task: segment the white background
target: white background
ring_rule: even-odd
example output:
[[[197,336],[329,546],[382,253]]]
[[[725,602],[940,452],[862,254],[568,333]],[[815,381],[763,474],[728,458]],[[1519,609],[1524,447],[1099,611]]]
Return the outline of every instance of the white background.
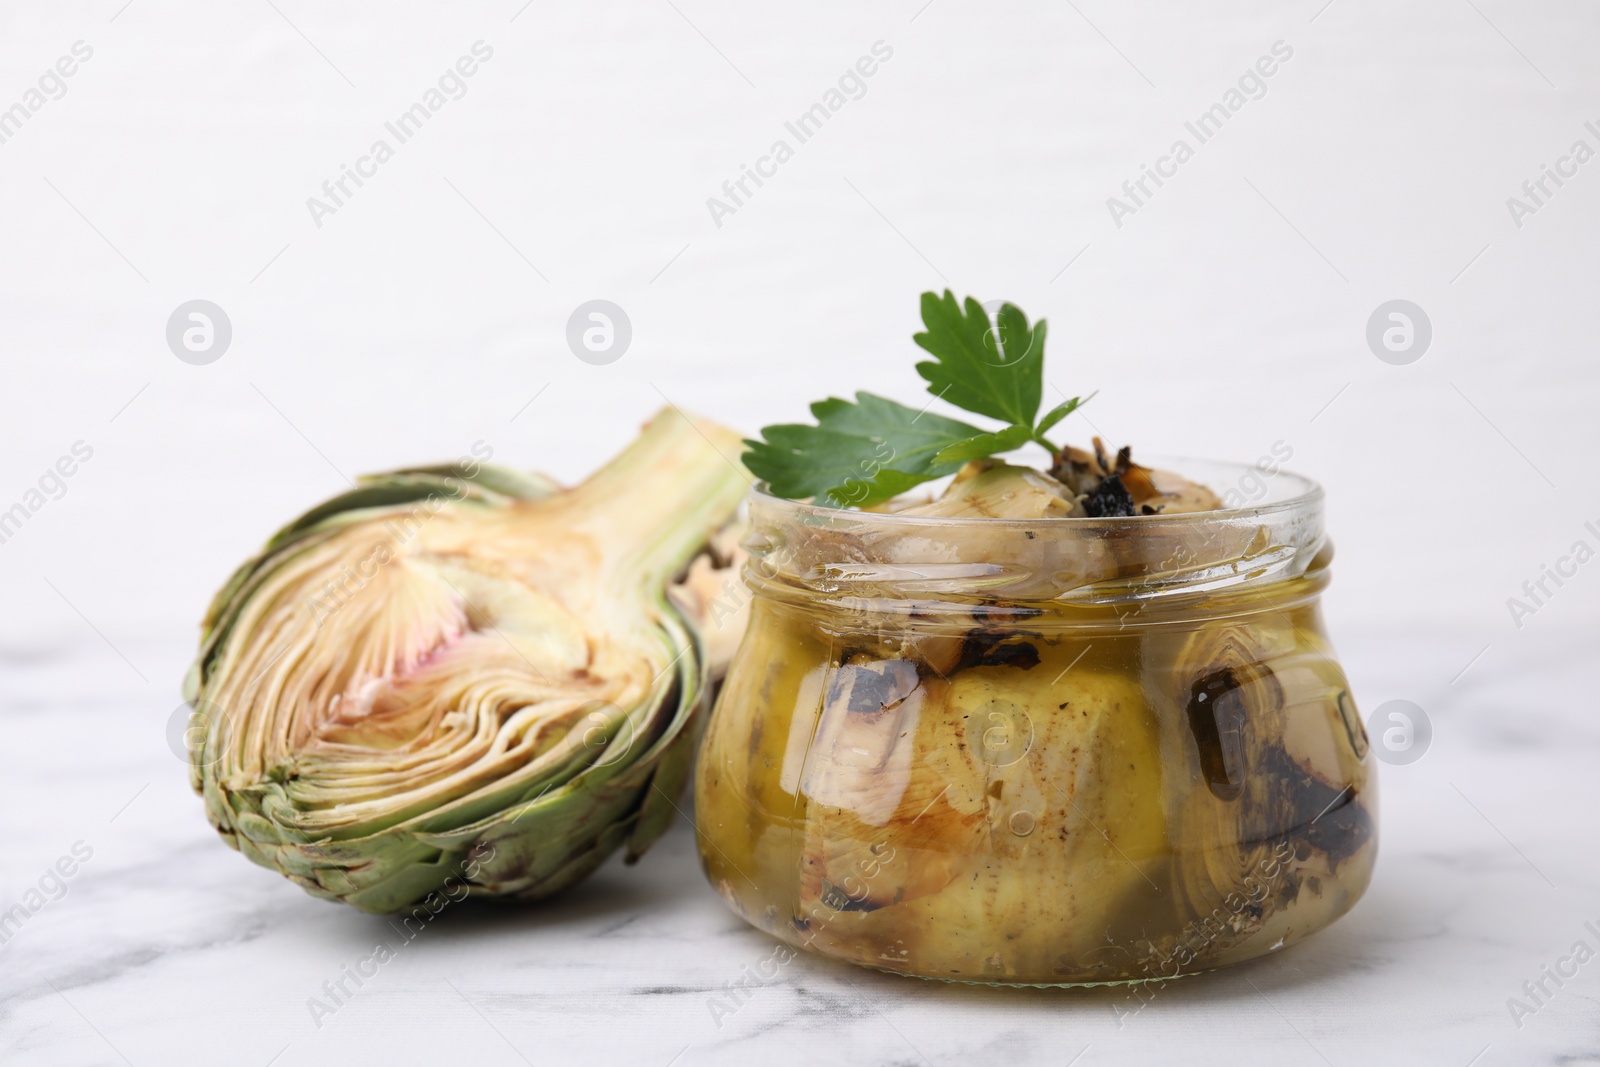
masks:
[[[1587,566],[1518,629],[1505,602],[1600,521],[1595,402],[1600,160],[1589,163],[1519,228],[1505,202],[1600,122],[1600,13],[1580,0],[1185,4],[901,2],[750,5],[713,2],[370,4],[101,2],[0,7],[0,109],[16,102],[78,40],[95,50],[66,87],[0,148],[0,510],[81,439],[94,456],[0,551],[1,898],[8,905],[77,837],[97,848],[70,893],[0,951],[0,1038],[8,1062],[261,1063],[394,1048],[512,1062],[591,1054],[606,1062],[716,1062],[723,1056],[801,1057],[832,1026],[861,1062],[945,1062],[980,1054],[1036,1062],[1130,1062],[1180,1041],[1193,1062],[1234,1062],[1252,1041],[1345,1062],[1514,1063],[1595,1052],[1598,962],[1519,1031],[1503,1003],[1598,918],[1591,655],[1600,613],[1600,565]],[[586,900],[463,922],[318,1031],[302,1002],[368,940],[367,920],[309,899],[217,845],[163,737],[207,596],[278,525],[362,472],[453,457],[486,440],[501,461],[580,478],[666,401],[746,430],[803,417],[808,401],[863,388],[918,404],[917,293],[946,286],[1050,319],[1047,378],[1067,393],[1101,391],[1058,435],[1247,462],[1286,442],[1295,468],[1325,483],[1338,558],[1326,610],[1363,708],[1411,698],[1434,719],[1434,750],[1414,766],[1386,770],[1385,853],[1373,891],[1352,917],[1282,960],[1173,993],[1124,1029],[1095,998],[941,990],[806,962],[723,1029],[710,1024],[705,996],[768,951],[701,886],[681,832],[638,869],[605,871]],[[1294,56],[1146,205],[1116,227],[1105,203],[1280,40]],[[494,58],[335,214],[315,225],[306,204],[480,39]],[[705,205],[880,40],[894,50],[866,87],[720,228]],[[180,363],[164,340],[168,314],[194,297],[216,301],[232,319],[232,347],[208,367]],[[1364,340],[1368,315],[1394,297],[1416,301],[1433,321],[1432,347],[1409,367],[1380,363]],[[566,348],[567,316],[592,297],[625,307],[635,336],[618,363],[587,366]],[[614,959],[590,935],[639,913],[640,940]],[[689,995],[629,998],[655,985]]]

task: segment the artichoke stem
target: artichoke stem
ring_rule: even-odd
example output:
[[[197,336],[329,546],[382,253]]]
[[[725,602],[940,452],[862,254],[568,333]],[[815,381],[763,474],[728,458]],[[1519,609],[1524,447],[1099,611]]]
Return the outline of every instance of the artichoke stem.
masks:
[[[661,410],[646,424],[638,438],[601,469],[566,495],[560,506],[574,529],[583,531],[606,556],[653,588],[671,580],[706,542],[709,534],[724,524],[752,481],[738,459],[742,445],[740,435],[722,426],[687,416],[674,407]]]

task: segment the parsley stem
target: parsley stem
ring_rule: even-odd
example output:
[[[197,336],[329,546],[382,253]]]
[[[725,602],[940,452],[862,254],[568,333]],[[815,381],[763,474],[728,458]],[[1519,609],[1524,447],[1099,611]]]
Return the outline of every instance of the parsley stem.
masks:
[[[1058,456],[1061,450],[1056,447],[1045,437],[1041,434],[1033,433],[1031,439],[1049,451],[1052,457]]]

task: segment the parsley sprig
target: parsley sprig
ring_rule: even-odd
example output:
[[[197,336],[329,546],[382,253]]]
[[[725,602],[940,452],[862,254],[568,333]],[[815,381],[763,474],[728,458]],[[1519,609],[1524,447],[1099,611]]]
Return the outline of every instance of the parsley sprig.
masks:
[[[925,329],[912,339],[933,357],[916,365],[931,394],[960,408],[1005,423],[1000,429],[988,430],[865,392],[856,392],[855,401],[832,398],[810,405],[817,425],[783,424],[764,427],[761,440],[747,440],[744,463],[776,496],[813,499],[839,506],[867,506],[885,501],[918,484],[952,474],[966,462],[1015,450],[1033,441],[1055,454],[1059,451],[1044,435],[1090,397],[1072,397],[1038,417],[1043,384],[1044,319],[1030,326],[1025,314],[1011,303],[1002,304],[993,323],[982,305],[969,296],[962,305],[948,289],[942,296],[929,292],[921,295],[921,314]]]

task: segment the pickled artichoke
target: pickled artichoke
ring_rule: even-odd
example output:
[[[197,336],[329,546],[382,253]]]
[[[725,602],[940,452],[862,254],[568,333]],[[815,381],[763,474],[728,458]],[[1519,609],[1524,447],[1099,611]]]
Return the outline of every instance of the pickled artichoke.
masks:
[[[686,779],[711,681],[698,619],[669,594],[669,585],[729,520],[748,482],[736,462],[738,436],[671,411],[658,414],[628,448],[584,483],[566,491],[546,479],[476,462],[375,475],[285,527],[218,592],[203,622],[200,654],[185,683],[197,737],[190,777],[223,840],[262,866],[278,870],[313,894],[381,914],[403,908],[454,879],[475,894],[537,898],[574,884],[620,846],[634,859],[665,829]]]
[[[982,982],[1069,983],[1158,980],[1260,954],[1298,939],[1344,913],[1367,885],[1374,857],[1371,778],[1364,734],[1314,608],[1330,553],[1274,539],[1250,518],[1216,514],[1221,502],[1204,485],[1107,455],[1099,444],[1050,474],[985,459],[962,470],[938,499],[864,514],[756,498],[752,506],[752,618],[706,737],[697,774],[697,827],[708,876],[737,914],[783,940],[864,965],[923,976]],[[1108,516],[1085,515],[1085,503],[1098,495]],[[1125,505],[1158,503],[1164,510],[1140,515]]]
[[[1095,437],[1092,453],[1069,446],[1057,453],[1050,473],[1077,495],[1080,502],[1078,513],[1089,516],[1179,514],[1222,509],[1222,501],[1212,490],[1169,471],[1148,468],[1132,461],[1130,446],[1125,446],[1112,457],[1108,456],[1102,439]]]
[[[1213,966],[1251,954],[1250,941],[1285,944],[1349,908],[1368,882],[1373,858],[1375,783],[1363,761],[1369,745],[1343,676],[1322,639],[1318,622],[1301,608],[1251,619],[1249,626],[1227,619],[1187,633],[1147,638],[1143,671],[1144,689],[1156,711],[1186,725],[1165,735],[1162,761],[1168,772],[1163,797],[1174,840],[1171,879],[1174,904],[1198,926],[1206,923],[1205,948]],[[1184,938],[1149,943],[1153,975],[1184,961]]]

